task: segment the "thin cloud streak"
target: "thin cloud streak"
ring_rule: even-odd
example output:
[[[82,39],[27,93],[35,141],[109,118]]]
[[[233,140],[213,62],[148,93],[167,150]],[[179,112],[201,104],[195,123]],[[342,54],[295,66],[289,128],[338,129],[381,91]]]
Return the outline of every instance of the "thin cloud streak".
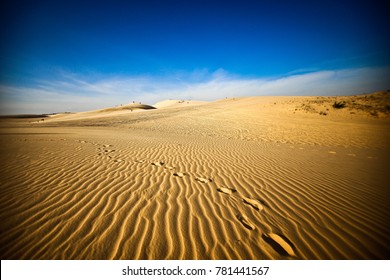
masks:
[[[0,85],[1,103],[0,114],[37,113],[47,113],[69,111],[73,112],[91,110],[129,103],[135,101],[147,104],[153,104],[164,99],[186,99],[211,101],[228,97],[257,96],[275,95],[283,96],[348,95],[390,89],[390,83],[388,77],[390,72],[388,68],[358,68],[328,71],[320,71],[308,73],[288,75],[284,77],[272,78],[245,78],[234,76],[221,69],[211,73],[204,69],[196,71],[192,74],[182,73],[168,77],[135,76],[129,77],[120,76],[103,79],[93,79],[75,74],[64,74],[61,79],[38,82],[36,86],[30,87],[24,87]]]

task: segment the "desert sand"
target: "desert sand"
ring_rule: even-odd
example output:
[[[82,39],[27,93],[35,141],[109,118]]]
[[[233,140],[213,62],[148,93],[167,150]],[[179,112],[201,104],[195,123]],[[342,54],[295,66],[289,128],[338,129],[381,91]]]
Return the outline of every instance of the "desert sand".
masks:
[[[0,118],[0,142],[1,168],[0,181],[1,259],[277,259],[390,259],[390,190],[389,186],[390,92],[379,93],[342,97],[262,97],[228,98],[211,102],[167,100],[150,107],[132,104],[83,113],[52,115],[46,118]],[[342,108],[333,108],[336,101]]]

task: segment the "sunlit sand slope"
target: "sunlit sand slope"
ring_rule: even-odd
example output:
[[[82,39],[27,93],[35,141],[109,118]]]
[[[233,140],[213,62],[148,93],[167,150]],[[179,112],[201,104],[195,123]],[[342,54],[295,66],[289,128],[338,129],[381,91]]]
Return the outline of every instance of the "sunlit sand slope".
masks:
[[[330,99],[318,104],[318,98],[265,97],[229,99],[204,104],[116,114],[103,117],[99,115],[52,117],[40,122],[17,122],[17,127],[10,121],[0,129],[0,147],[2,166],[0,173],[0,210],[1,228],[0,249],[1,259],[388,259],[390,255],[389,192],[388,184],[389,148],[389,119],[385,109],[375,116],[366,111],[347,107],[339,109],[333,108],[334,100]],[[301,104],[306,104],[318,111],[307,110]],[[326,111],[327,115],[319,114],[320,109]]]

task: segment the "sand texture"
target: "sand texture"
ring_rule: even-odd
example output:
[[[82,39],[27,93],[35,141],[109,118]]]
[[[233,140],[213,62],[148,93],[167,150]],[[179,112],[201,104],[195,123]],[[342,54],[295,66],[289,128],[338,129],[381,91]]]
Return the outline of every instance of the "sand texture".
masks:
[[[374,94],[344,97],[265,97],[229,98],[213,102],[171,101],[160,102],[152,107],[133,105],[76,114],[60,114],[42,118],[0,118],[0,214],[1,228],[0,249],[1,259],[390,259],[390,190],[389,185],[390,142],[389,91]],[[334,102],[343,103],[342,108],[333,108]]]

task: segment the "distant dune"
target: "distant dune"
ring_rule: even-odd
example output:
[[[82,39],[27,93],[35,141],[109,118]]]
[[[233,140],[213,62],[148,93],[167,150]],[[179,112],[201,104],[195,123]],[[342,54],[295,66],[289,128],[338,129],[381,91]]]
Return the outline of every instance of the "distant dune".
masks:
[[[169,99],[171,100],[167,100],[161,101],[155,104],[154,107],[159,108],[165,108],[180,107],[191,106],[195,105],[199,105],[207,103],[208,102],[202,101],[184,100],[175,100]]]
[[[99,110],[95,111],[96,113],[107,112],[117,111],[128,110],[132,111],[133,110],[144,110],[157,109],[154,107],[149,105],[143,104],[127,104],[129,105],[119,106],[113,107]]]
[[[0,171],[0,253],[2,259],[390,259],[390,239],[388,169],[390,163],[389,92],[385,91],[372,94],[337,97],[260,97],[228,98],[212,102],[169,100],[152,105],[133,104],[82,113],[54,115],[44,119],[2,119],[0,129],[2,167]]]
[[[107,118],[112,118],[112,117],[124,115],[147,110],[152,110],[157,108],[151,105],[135,103],[131,103],[122,106],[118,106],[105,108],[96,110],[83,112],[73,113],[61,113],[50,115],[50,121],[72,121],[85,119],[91,122],[91,119]]]

